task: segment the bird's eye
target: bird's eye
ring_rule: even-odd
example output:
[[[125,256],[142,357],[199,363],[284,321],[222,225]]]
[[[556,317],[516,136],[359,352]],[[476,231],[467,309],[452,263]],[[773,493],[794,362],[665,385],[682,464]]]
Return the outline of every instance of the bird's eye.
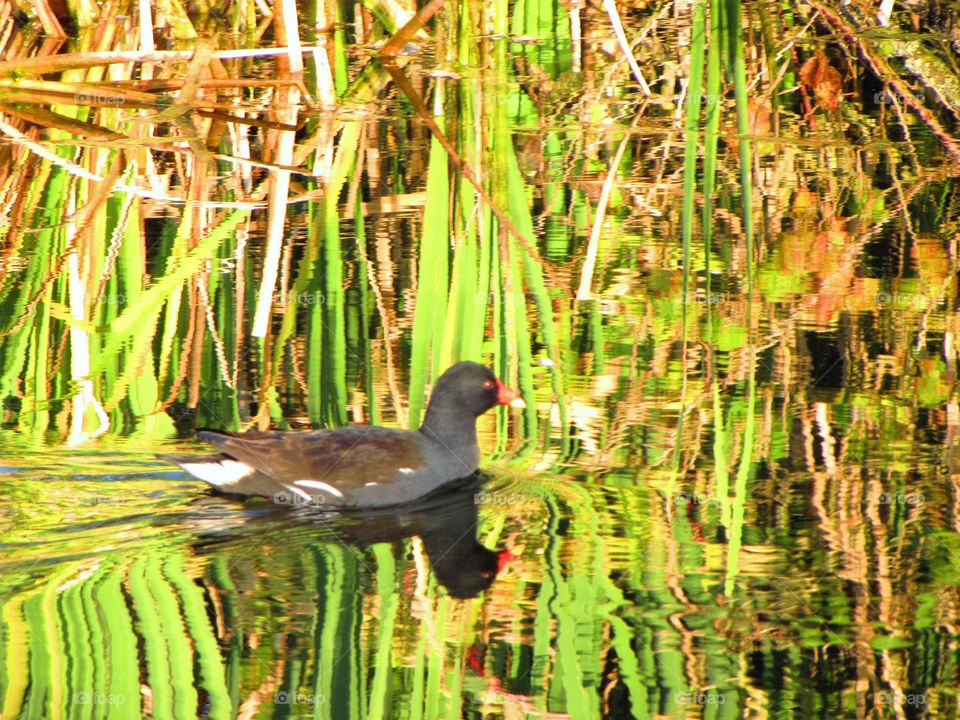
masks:
[[[490,389],[494,387],[496,383],[492,380],[487,380],[483,383],[483,387],[486,389]]]

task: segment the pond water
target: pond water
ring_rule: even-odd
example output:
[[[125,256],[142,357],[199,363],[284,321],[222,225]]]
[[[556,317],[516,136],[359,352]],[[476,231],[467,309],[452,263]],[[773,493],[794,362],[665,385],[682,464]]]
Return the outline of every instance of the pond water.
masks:
[[[814,18],[751,8],[742,26],[774,45],[747,57],[750,122],[737,130],[735,78],[723,76],[719,126],[685,124],[691,19],[639,3],[619,10],[654,95],[648,98],[621,55],[608,11],[534,3],[490,8],[491,17],[447,6],[394,57],[384,51],[378,23],[406,23],[398,7],[298,19],[307,52],[237,56],[235,49],[289,47],[297,42],[262,6],[144,20],[136,13],[104,17],[69,41],[51,42],[51,18],[7,22],[0,85],[0,718],[353,718],[954,717],[960,714],[960,492],[957,269],[960,250],[960,170],[949,132],[896,100],[842,43],[819,59]],[[481,360],[523,394],[527,409],[499,408],[478,419],[482,471],[439,494],[401,508],[346,512],[218,495],[157,455],[209,453],[196,428],[302,430],[358,423],[417,428],[435,378],[458,359]]]

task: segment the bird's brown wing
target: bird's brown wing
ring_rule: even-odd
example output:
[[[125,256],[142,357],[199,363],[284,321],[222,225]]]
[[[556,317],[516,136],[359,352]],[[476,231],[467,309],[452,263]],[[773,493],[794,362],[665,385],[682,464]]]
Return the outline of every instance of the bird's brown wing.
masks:
[[[373,483],[380,484],[394,479],[398,474],[411,474],[423,469],[425,462],[417,444],[417,436],[415,432],[378,427],[352,427],[299,433],[279,432],[264,432],[237,434],[202,431],[199,436],[228,454],[284,485],[305,480],[326,483],[343,491]]]

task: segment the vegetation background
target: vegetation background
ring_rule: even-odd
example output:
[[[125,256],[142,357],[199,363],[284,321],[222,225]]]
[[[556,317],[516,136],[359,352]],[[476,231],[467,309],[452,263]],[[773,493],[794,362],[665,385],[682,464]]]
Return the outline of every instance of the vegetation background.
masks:
[[[0,2],[0,445],[10,460],[2,518],[0,684],[3,717],[460,717],[737,716],[753,712],[908,716],[956,713],[960,502],[957,307],[960,9],[947,2],[517,2],[161,2]],[[485,420],[485,446],[502,464],[479,521],[481,541],[509,544],[519,558],[480,600],[455,601],[429,575],[418,540],[345,546],[308,526],[258,521],[221,505],[187,505],[197,486],[177,483],[149,457],[159,447],[184,442],[197,426],[307,428],[363,421],[417,427],[432,378],[461,357],[489,361],[528,398],[526,412]]]

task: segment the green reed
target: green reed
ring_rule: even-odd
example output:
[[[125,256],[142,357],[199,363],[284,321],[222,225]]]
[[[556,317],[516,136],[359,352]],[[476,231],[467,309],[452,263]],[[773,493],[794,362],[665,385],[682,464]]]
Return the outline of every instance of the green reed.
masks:
[[[451,316],[447,312],[447,300],[449,289],[449,241],[450,235],[448,158],[438,140],[434,137],[431,141],[427,169],[426,196],[417,277],[417,300],[414,312],[411,349],[409,412],[409,424],[411,428],[419,427],[425,399],[425,378],[437,377],[442,368],[450,365],[449,358],[441,357],[441,343]],[[435,111],[437,117],[443,117],[438,96]]]

